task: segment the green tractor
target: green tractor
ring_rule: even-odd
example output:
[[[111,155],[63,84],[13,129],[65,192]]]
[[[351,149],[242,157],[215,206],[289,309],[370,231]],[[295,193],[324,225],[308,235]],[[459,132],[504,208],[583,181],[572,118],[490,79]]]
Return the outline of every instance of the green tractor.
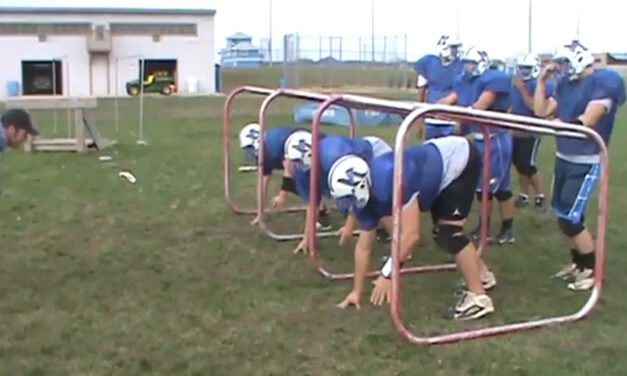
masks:
[[[159,93],[168,96],[174,92],[176,88],[174,78],[166,71],[156,71],[151,73],[143,83],[143,93]],[[141,90],[139,78],[126,83],[126,92],[131,96],[136,96],[140,94]]]

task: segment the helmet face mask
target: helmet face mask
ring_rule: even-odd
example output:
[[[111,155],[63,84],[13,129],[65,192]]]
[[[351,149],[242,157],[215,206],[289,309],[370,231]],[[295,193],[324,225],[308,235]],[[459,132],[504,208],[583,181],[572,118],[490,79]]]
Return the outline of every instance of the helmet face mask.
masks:
[[[441,61],[445,64],[449,64],[458,58],[460,53],[460,49],[462,45],[460,41],[455,37],[447,35],[442,35],[437,44],[439,54]]]
[[[475,47],[471,47],[464,55],[462,61],[464,64],[464,77],[470,78],[479,76],[483,74],[488,69],[490,65],[490,61],[488,56],[486,52],[479,49]]]
[[[250,123],[243,127],[239,134],[240,147],[244,152],[245,159],[246,163],[256,164],[258,159],[259,148],[260,126],[256,123]]]
[[[291,162],[292,168],[293,170],[300,169],[307,171],[309,170],[311,164],[312,148],[312,136],[310,132],[304,131],[296,131],[286,140],[284,147],[284,158]]]
[[[368,164],[362,159],[354,155],[347,155],[337,160],[331,167],[328,178],[328,183],[331,195],[338,209],[345,212],[363,209],[369,203],[371,185],[370,170]]]
[[[574,41],[569,44],[558,47],[555,52],[553,60],[557,67],[556,75],[558,79],[568,78],[570,81],[579,80],[586,69],[594,64],[595,60],[593,55],[577,41]]]
[[[520,57],[517,62],[517,74],[521,79],[526,80],[530,79],[535,78],[539,75],[540,69],[540,60],[537,54],[529,53]]]

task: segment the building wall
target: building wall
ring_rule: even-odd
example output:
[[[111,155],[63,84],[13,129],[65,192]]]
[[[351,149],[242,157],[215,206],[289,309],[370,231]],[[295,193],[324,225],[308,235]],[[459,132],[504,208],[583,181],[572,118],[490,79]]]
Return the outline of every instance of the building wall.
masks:
[[[0,64],[0,97],[7,96],[6,85],[8,81],[22,81],[21,61],[26,60],[52,60],[57,59],[63,61],[63,90],[66,95],[116,95],[126,95],[125,82],[139,77],[139,59],[177,59],[179,92],[187,92],[187,79],[192,78],[198,80],[198,91],[208,93],[215,91],[215,66],[214,17],[207,15],[194,16],[186,15],[131,15],[109,14],[87,15],[45,15],[41,14],[5,15],[0,14],[0,22],[48,23],[53,22],[88,22],[96,24],[106,24],[110,22],[197,23],[197,36],[162,35],[156,43],[151,36],[113,35],[111,53],[104,55],[90,55],[87,50],[86,36],[50,35],[42,43],[37,36],[0,36],[0,50],[3,54]]]

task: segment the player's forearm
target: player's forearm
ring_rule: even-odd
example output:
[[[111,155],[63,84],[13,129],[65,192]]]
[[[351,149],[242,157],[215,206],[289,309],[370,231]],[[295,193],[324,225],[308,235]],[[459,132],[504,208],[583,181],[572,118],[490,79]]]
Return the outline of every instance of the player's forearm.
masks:
[[[535,92],[534,95],[532,95],[526,90],[520,90],[524,104],[531,110],[535,109],[534,108],[534,98]]]
[[[354,231],[357,225],[357,219],[354,214],[349,214],[346,219],[344,224],[344,228],[349,231],[352,232]]]
[[[458,98],[456,93],[452,93],[447,96],[443,98],[442,98],[436,103],[438,104],[451,105],[455,105],[457,102]]]
[[[401,238],[399,254],[399,259],[403,261],[407,260],[407,258],[411,255],[411,251],[418,243],[420,238],[419,234],[415,233],[411,233],[407,234],[402,234]]]
[[[265,201],[269,187],[272,175],[271,174],[269,175],[263,176],[263,184],[262,199],[265,203]]]
[[[545,96],[546,88],[546,82],[543,80],[538,80],[537,83],[536,89],[534,93],[532,107],[536,116],[544,118],[550,115],[548,112],[549,103],[549,99]]]
[[[425,102],[426,96],[426,87],[419,87],[417,91],[417,101],[420,102]]]
[[[359,241],[355,248],[354,259],[355,265],[354,284],[353,291],[359,294],[363,292],[365,283],[367,276],[369,268],[369,263],[372,251],[372,246],[368,247],[360,246]]]

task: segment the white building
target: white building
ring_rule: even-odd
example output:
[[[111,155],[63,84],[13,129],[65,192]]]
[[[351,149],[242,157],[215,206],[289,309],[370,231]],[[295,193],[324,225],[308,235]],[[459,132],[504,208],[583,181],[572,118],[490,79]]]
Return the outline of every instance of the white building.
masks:
[[[110,96],[127,95],[126,82],[137,80],[143,67],[145,79],[150,80],[153,73],[173,78],[176,91],[184,93],[191,91],[206,93],[215,92],[215,63],[214,22],[215,10],[165,9],[52,8],[0,8],[0,98],[16,94],[17,88],[25,95],[34,94],[52,94],[55,86],[58,94],[74,96],[83,95]]]

